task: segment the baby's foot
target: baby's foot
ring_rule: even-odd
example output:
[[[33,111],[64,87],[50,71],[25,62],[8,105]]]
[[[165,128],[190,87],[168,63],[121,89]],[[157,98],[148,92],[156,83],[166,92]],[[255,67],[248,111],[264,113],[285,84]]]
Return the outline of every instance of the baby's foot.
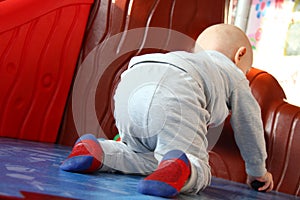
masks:
[[[85,173],[94,172],[101,168],[103,160],[103,151],[101,145],[93,134],[88,134],[81,136],[76,142],[72,150],[72,151],[66,160],[61,164],[60,168],[63,170],[73,172],[80,172]]]
[[[190,175],[190,163],[185,153],[179,150],[172,150],[167,153],[163,158],[158,167],[155,171],[139,183],[138,188],[138,192],[145,194],[156,196],[169,197],[173,197],[177,195],[180,191],[188,179]]]

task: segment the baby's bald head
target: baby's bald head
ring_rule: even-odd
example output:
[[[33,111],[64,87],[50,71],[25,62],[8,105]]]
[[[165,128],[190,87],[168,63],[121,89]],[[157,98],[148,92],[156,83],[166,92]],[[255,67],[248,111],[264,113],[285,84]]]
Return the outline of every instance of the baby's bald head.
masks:
[[[248,38],[242,30],[237,27],[233,25],[225,24],[218,24],[209,27],[202,32],[199,36],[197,40],[195,50],[198,51],[201,49],[208,50],[215,50],[220,52],[227,56],[231,60],[245,73],[252,65],[253,55],[251,45]]]

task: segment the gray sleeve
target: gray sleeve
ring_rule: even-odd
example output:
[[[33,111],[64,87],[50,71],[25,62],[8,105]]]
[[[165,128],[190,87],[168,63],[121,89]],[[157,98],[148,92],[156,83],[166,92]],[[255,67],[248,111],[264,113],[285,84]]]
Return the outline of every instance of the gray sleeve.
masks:
[[[253,176],[263,176],[266,172],[265,161],[267,157],[263,126],[261,117],[261,113],[260,108],[256,100],[252,95],[247,79],[241,81],[237,87],[232,91],[230,100],[231,112],[232,112],[231,119],[231,123],[234,133],[235,140],[238,146],[246,165],[246,174]]]

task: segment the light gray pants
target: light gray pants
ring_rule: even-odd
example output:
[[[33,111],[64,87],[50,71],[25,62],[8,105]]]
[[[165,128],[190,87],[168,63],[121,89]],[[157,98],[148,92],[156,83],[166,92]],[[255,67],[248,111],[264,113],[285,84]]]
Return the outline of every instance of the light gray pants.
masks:
[[[206,104],[205,97],[201,88],[186,72],[174,66],[168,64],[147,62],[138,64],[129,69],[122,74],[120,82],[115,92],[114,101],[114,114],[118,130],[121,137],[121,142],[117,142],[109,140],[100,142],[104,151],[104,165],[100,171],[119,171],[125,173],[137,173],[147,175],[155,170],[159,162],[166,153],[171,150],[178,149],[183,151],[187,154],[192,166],[192,172],[189,180],[181,192],[196,193],[207,186],[210,182],[211,176],[208,160],[207,143],[206,135],[207,131],[207,123],[209,119],[209,113],[204,109]]]

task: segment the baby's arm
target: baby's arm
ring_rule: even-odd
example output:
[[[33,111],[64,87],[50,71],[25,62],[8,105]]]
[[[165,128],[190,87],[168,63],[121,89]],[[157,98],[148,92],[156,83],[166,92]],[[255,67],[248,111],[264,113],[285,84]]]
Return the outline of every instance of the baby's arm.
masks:
[[[244,79],[239,86],[232,93],[230,103],[232,113],[231,118],[231,123],[234,133],[236,142],[238,146],[246,165],[246,171],[248,175],[248,184],[255,180],[265,183],[264,186],[260,187],[258,191],[271,191],[273,187],[273,180],[272,175],[268,172],[265,166],[265,161],[267,157],[264,135],[263,124],[262,124],[260,107],[253,96],[250,89],[248,85],[248,81]]]

